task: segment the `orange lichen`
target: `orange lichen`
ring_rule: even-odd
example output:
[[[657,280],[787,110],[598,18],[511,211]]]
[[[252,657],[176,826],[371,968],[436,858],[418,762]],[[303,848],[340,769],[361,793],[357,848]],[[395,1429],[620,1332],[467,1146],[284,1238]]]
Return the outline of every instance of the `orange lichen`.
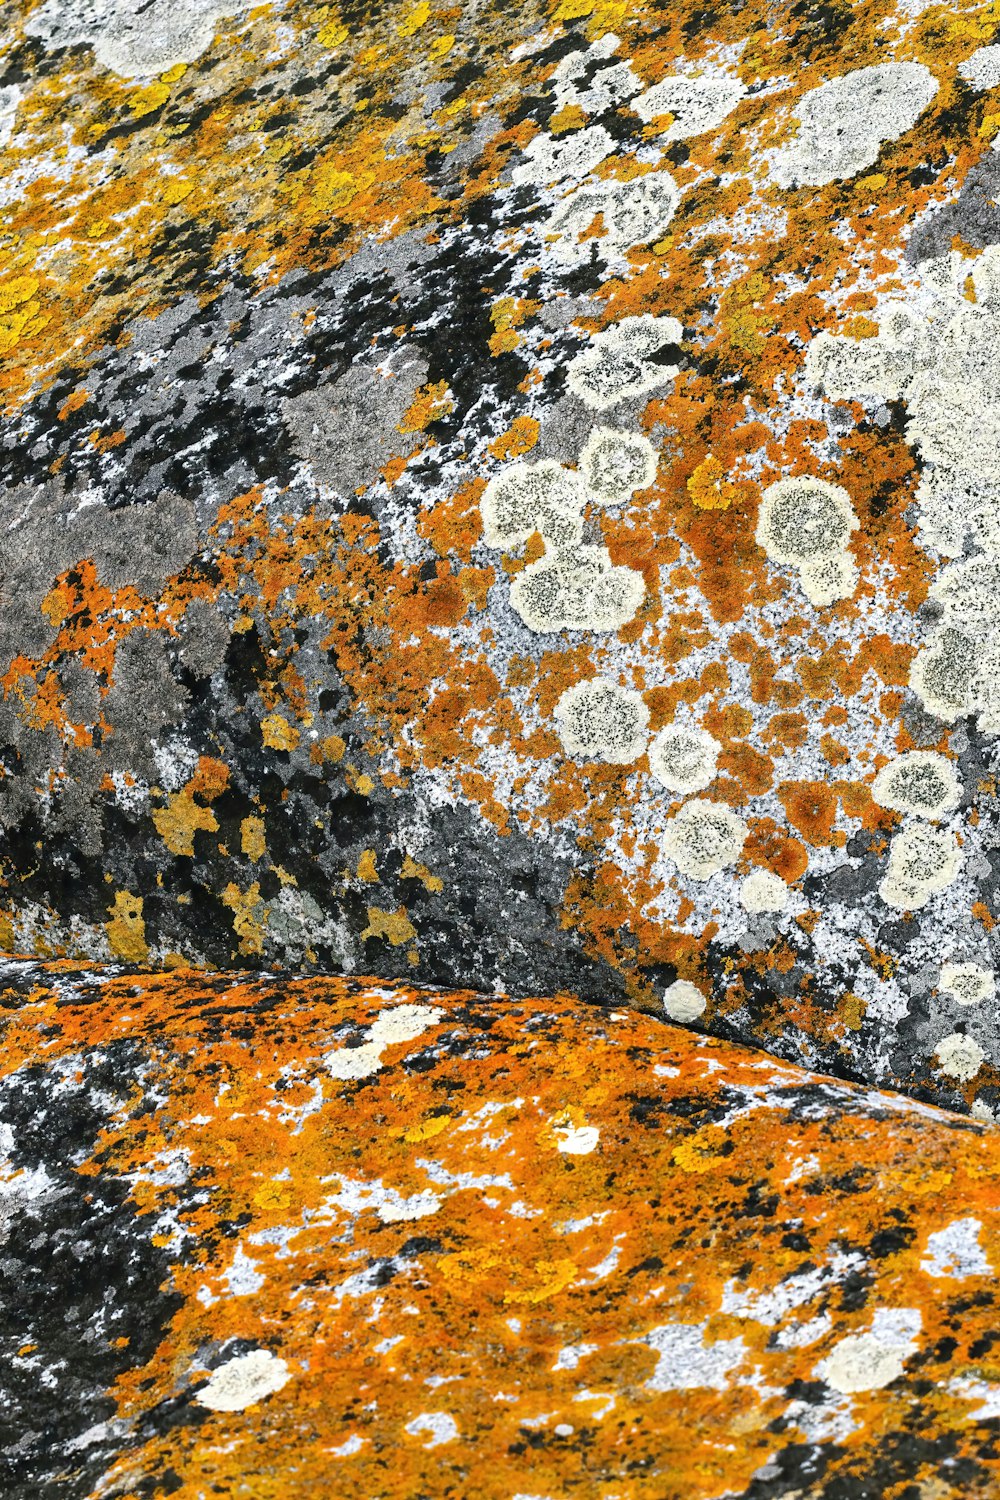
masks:
[[[777,794],[791,823],[810,845],[829,845],[837,810],[837,797],[827,783],[802,781],[798,782],[782,782],[777,789]]]
[[[189,787],[169,795],[165,806],[154,810],[152,816],[154,825],[169,850],[175,854],[194,857],[194,836],[200,831],[215,832],[220,825],[211,810],[194,801],[193,790]]]
[[[166,1258],[164,1300],[149,1311],[161,1323],[133,1356],[114,1328],[94,1336],[115,1349],[114,1414],[139,1435],[111,1453],[101,1484],[125,1497],[141,1493],[145,1476],[167,1474],[181,1500],[207,1492],[378,1494],[389,1452],[399,1495],[466,1493],[501,1500],[512,1494],[627,1487],[637,1500],[684,1493],[698,1500],[749,1490],[764,1464],[802,1453],[800,1391],[820,1391],[824,1361],[842,1339],[869,1331],[878,1308],[916,1310],[914,1343],[893,1385],[854,1395],[848,1435],[814,1440],[826,1477],[849,1491],[875,1472],[886,1495],[913,1477],[903,1408],[933,1391],[921,1434],[963,1465],[965,1493],[992,1493],[998,1466],[965,1379],[985,1380],[982,1349],[995,1324],[991,1273],[935,1274],[931,1237],[949,1223],[973,1219],[988,1265],[1000,1252],[992,1208],[1000,1178],[997,1134],[833,1080],[635,1015],[591,1009],[564,999],[495,1002],[472,994],[320,979],[289,982],[88,973],[88,985],[60,987],[81,971],[55,966],[35,977],[28,1004],[6,983],[3,1070],[76,1068],[78,1080],[115,1043],[143,1057],[130,1091],[107,1115],[95,1151],[72,1168],[84,1194],[98,1178],[125,1196],[132,1233],[149,1236]],[[289,1378],[243,1411],[212,1411],[197,1400],[210,1370],[253,1348],[282,1359]],[[863,1005],[847,994],[836,1025],[864,1024]],[[360,1079],[338,1065],[353,1043],[366,1055]],[[377,1041],[380,1027],[409,1012],[401,1040]],[[441,1417],[439,1443],[419,1424],[426,1413]]]

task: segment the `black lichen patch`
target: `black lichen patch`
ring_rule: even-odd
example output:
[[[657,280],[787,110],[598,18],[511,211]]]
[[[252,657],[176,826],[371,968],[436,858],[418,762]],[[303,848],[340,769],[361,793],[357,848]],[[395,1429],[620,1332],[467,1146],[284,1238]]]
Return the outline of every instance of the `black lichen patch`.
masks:
[[[132,1043],[111,1043],[64,1070],[35,1065],[10,1075],[0,1086],[0,1136],[9,1143],[8,1173],[0,1187],[0,1343],[5,1374],[0,1386],[0,1429],[6,1434],[0,1453],[0,1489],[11,1500],[41,1500],[45,1497],[85,1497],[109,1460],[128,1440],[109,1392],[118,1375],[147,1361],[163,1337],[179,1299],[164,1289],[169,1273],[169,1256],[152,1243],[149,1224],[138,1217],[127,1183],[109,1173],[82,1175],[77,1169],[96,1148],[110,1108],[125,1106],[143,1070],[143,1052]]]

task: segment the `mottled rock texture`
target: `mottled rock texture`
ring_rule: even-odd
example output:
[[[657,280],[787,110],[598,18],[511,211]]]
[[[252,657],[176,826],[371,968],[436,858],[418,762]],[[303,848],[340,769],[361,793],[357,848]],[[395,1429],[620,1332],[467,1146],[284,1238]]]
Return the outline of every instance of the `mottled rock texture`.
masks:
[[[1000,276],[997,271],[995,6],[872,0],[852,5],[531,0],[524,4],[259,4],[21,1],[0,20],[0,942],[9,953],[149,965],[357,972],[513,994],[565,991],[661,1012],[675,982],[696,987],[705,1029],[834,1073],[989,1112],[1000,1106],[994,991],[972,1004],[941,984],[942,965],[993,969],[997,946],[1000,555]],[[943,800],[880,802],[875,780],[913,749],[941,756],[958,789]],[[595,677],[614,688],[581,718],[566,712]],[[490,482],[508,509],[483,532]]]
[[[2,978],[0,1235],[3,1277],[0,1489],[9,1500],[238,1496],[606,1497],[850,1500],[891,1496],[968,1500],[1000,1494],[997,1270],[1000,1265],[1000,1138],[990,1126],[805,1070],[629,1011],[559,999],[506,1000],[357,979],[125,974],[62,963],[6,965]]]
[[[4,6],[0,28],[0,939],[8,953],[154,965],[356,972],[512,994],[563,991],[659,1011],[677,981],[699,990],[702,1027],[814,1067],[987,1112],[1000,1106],[995,1000],[963,1003],[940,982],[943,964],[993,969],[997,949],[1000,534],[997,222],[995,7],[877,0],[851,5],[531,0],[524,4],[149,4],[47,0]],[[943,801],[880,802],[875,780],[913,749],[942,756],[958,790]],[[594,677],[616,689],[586,721],[561,713]],[[491,482],[508,509],[484,531],[484,497]]]

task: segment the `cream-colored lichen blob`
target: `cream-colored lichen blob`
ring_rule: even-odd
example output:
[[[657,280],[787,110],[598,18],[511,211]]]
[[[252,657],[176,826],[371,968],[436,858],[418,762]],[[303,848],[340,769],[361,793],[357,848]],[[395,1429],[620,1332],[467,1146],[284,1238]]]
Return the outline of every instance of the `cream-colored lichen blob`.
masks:
[[[706,1010],[706,1001],[704,995],[695,985],[685,980],[676,980],[664,991],[663,1000],[664,1011],[671,1020],[680,1023],[689,1023],[699,1018]]]
[[[747,912],[752,914],[775,913],[785,910],[788,903],[788,886],[781,878],[769,870],[758,868],[750,873],[741,883],[739,890],[740,903]]]
[[[292,1376],[286,1361],[266,1350],[258,1349],[236,1357],[216,1369],[206,1384],[196,1392],[196,1401],[215,1412],[237,1412],[256,1404],[282,1388]]]
[[[567,368],[567,378],[570,390],[592,409],[602,411],[618,405],[625,399],[647,393],[673,380],[681,367],[669,361],[659,362],[654,358],[664,350],[680,343],[684,330],[676,318],[643,314],[627,317],[592,337],[589,347],[572,359]]]
[[[896,757],[878,773],[872,786],[872,798],[881,807],[905,814],[911,814],[933,821],[959,806],[961,787],[951,762],[940,753],[927,751],[910,751]]]
[[[895,835],[891,843],[887,871],[879,887],[880,895],[887,904],[899,910],[915,910],[925,906],[934,894],[947,888],[956,878],[962,863],[961,851],[954,833],[922,824],[915,824],[905,828]]]
[[[707,731],[696,727],[671,724],[658,732],[649,749],[649,762],[652,775],[668,791],[681,794],[689,794],[704,790],[715,778],[718,757],[722,747]]]
[[[645,489],[653,483],[657,469],[657,454],[651,442],[644,435],[619,431],[597,426],[591,432],[580,456],[581,473],[590,495],[602,507],[624,504],[638,491]]]
[[[555,716],[560,737],[567,753],[619,765],[631,764],[645,751],[649,711],[639,693],[606,679],[594,678],[575,684],[564,692],[555,707]]]
[[[947,962],[941,966],[938,988],[941,993],[950,996],[958,1005],[973,1006],[993,998],[996,993],[995,971],[972,962]]]
[[[783,189],[802,185],[819,186],[856,175],[875,164],[883,144],[897,139],[911,128],[936,95],[938,83],[925,64],[914,62],[889,62],[847,72],[806,93],[793,108],[798,130],[793,140],[773,157],[770,169],[775,180]]]
[[[941,1071],[959,1083],[969,1082],[977,1075],[986,1059],[985,1049],[973,1038],[957,1031],[946,1036],[937,1044],[934,1053]]]
[[[746,823],[726,805],[697,799],[684,804],[666,826],[662,844],[663,853],[675,864],[682,874],[696,880],[705,880],[738,861],[749,832]]]

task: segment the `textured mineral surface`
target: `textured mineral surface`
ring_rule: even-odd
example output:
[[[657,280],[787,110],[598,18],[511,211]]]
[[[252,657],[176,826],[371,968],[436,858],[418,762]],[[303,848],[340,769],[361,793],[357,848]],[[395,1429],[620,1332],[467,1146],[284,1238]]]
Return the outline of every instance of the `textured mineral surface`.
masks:
[[[1000,0],[264,0],[0,0],[0,1158],[0,1492],[13,1500],[447,1500],[982,1500],[1000,1496],[1000,1321],[994,1299],[1000,1227]]]
[[[663,1014],[829,1072],[987,1112],[1000,1106],[994,988],[1000,865],[1000,399],[1000,12],[995,4],[860,0],[853,4],[608,0],[239,5],[238,0],[21,0],[0,17],[0,941],[11,954],[152,966],[353,972],[509,994],[567,992]]]
[[[0,1483],[5,1500],[297,1497],[663,1500],[883,1500],[975,1500],[1000,1494],[1000,1308],[1000,1136],[992,1126],[808,1071],[641,1014],[564,999],[510,1000],[352,979],[120,974],[62,963],[6,965],[2,980],[0,1235],[4,1285],[0,1421],[18,1440],[3,1453]]]

